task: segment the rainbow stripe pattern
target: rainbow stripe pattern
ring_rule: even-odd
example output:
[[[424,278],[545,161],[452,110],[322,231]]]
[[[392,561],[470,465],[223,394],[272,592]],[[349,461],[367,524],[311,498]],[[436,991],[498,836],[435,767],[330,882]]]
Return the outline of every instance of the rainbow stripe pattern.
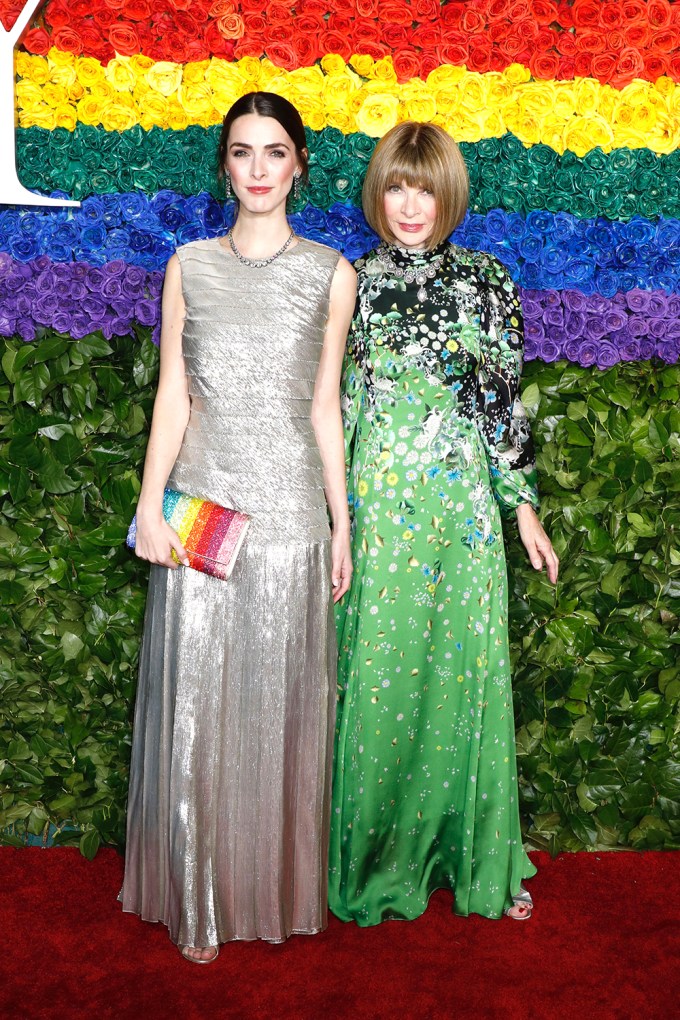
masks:
[[[223,507],[208,500],[184,494],[166,487],[163,498],[163,517],[177,534],[187,552],[190,567],[218,579],[227,580],[231,574],[250,522],[249,516],[233,509]],[[129,528],[126,544],[134,550],[136,543],[137,525],[136,514]],[[173,558],[177,558],[173,550]]]
[[[291,219],[298,234],[333,245],[354,260],[376,241],[359,208],[361,181],[377,139],[403,119],[429,120],[445,126],[461,144],[471,175],[471,212],[454,237],[458,243],[491,252],[507,265],[522,294],[527,324],[526,358],[550,361],[561,358],[603,370],[621,361],[680,360],[680,5],[661,0],[572,0],[472,0],[442,4],[428,0],[302,0],[294,5],[258,0],[115,0],[48,0],[17,53],[18,173],[26,187],[82,200],[79,211],[0,209],[0,333],[37,341],[51,330],[77,337],[100,331],[106,337],[159,332],[161,270],[177,244],[225,231],[234,209],[220,200],[214,164],[218,123],[234,99],[255,88],[278,92],[294,102],[305,121],[310,155],[310,181]],[[0,20],[11,23],[16,0],[0,0]]]

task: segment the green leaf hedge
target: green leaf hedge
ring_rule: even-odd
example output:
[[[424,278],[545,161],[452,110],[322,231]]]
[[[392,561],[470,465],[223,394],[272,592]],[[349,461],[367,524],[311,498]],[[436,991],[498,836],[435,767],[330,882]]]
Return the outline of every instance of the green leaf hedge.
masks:
[[[561,364],[528,363],[523,391],[536,436],[543,497],[543,517],[563,563],[557,591],[529,567],[515,534],[509,532],[511,619],[522,800],[529,844],[550,849],[680,846],[680,629],[680,411],[680,369],[631,364],[602,372]],[[33,839],[77,843],[90,858],[101,843],[123,843],[131,713],[147,571],[124,547],[125,531],[135,504],[157,369],[157,351],[141,329],[137,342],[93,335],[77,341],[51,333],[34,346],[5,340],[0,375],[0,627],[0,841],[19,844]]]

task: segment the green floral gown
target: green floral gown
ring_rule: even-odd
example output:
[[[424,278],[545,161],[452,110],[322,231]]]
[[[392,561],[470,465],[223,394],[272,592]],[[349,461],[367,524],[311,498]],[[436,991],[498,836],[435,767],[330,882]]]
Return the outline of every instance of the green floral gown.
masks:
[[[521,501],[537,505],[532,439],[517,392],[522,362],[522,315],[516,289],[500,263],[491,256],[446,244],[428,253],[389,248],[390,257],[402,268],[442,263],[420,302],[417,283],[407,283],[386,269],[378,249],[358,262],[359,296],[344,368],[343,397],[353,529],[354,577],[337,615],[340,650],[339,694],[330,854],[330,907],[339,918],[367,926],[389,918],[413,919],[425,910],[431,892],[441,887],[453,890],[456,913],[499,917],[520,891],[520,881],[536,872],[523,850],[519,818],[507,620],[507,583],[500,511],[512,512]]]

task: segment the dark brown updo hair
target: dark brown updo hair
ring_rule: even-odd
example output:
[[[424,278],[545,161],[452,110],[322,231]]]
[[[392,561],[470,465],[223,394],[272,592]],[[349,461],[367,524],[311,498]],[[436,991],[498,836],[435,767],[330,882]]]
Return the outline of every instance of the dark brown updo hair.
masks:
[[[254,113],[260,116],[273,118],[282,126],[294,143],[297,157],[301,167],[301,178],[307,180],[309,162],[305,132],[303,122],[296,108],[286,99],[276,94],[264,91],[246,93],[232,105],[224,119],[218,145],[218,178],[222,179],[225,174],[225,168],[228,151],[228,142],[230,130],[233,124],[239,117]]]

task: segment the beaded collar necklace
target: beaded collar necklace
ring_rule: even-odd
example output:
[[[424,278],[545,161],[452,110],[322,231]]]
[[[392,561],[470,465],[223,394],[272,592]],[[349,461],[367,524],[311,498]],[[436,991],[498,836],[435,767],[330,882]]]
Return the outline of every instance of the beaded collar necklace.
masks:
[[[233,253],[240,262],[252,268],[263,268],[271,263],[287,250],[291,244],[296,235],[294,230],[292,229],[285,243],[281,246],[279,250],[269,257],[264,259],[250,259],[243,255],[237,248],[233,238],[233,232],[231,228],[227,234],[227,240]]]
[[[418,283],[417,300],[422,303],[428,298],[426,283],[437,275],[443,263],[448,247],[446,243],[431,251],[405,249],[382,241],[377,250],[377,255],[388,273],[409,284]]]

